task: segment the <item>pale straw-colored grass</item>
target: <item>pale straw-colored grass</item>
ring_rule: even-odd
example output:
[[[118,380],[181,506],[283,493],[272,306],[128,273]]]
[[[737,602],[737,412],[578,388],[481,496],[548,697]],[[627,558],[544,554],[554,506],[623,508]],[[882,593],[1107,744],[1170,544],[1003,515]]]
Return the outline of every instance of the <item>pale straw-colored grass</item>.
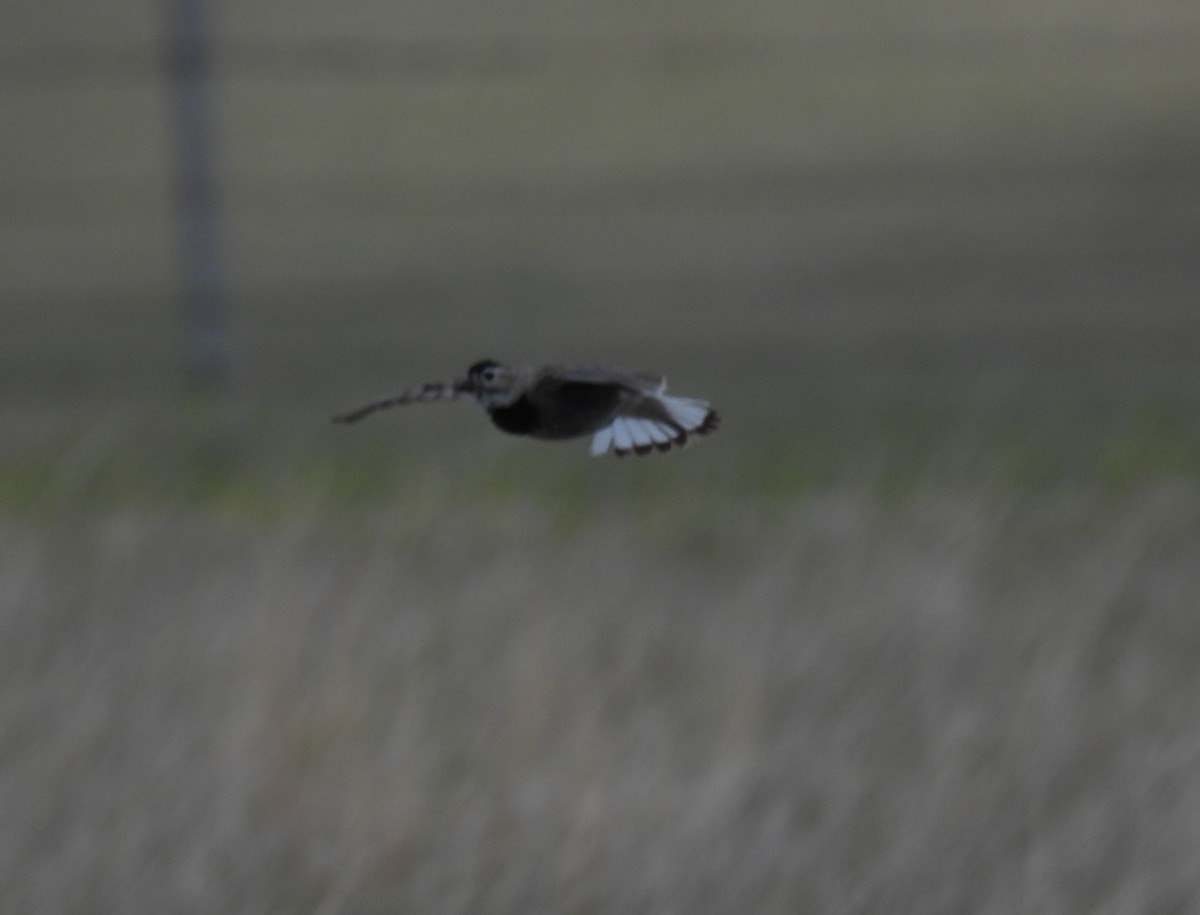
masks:
[[[334,507],[317,497],[285,518],[253,526],[197,509],[137,507],[0,523],[0,899],[6,912],[123,912],[1082,912],[1183,911],[1195,897],[1200,838],[1200,495],[1193,485],[1162,486],[1101,503],[1082,491],[1029,496],[936,489],[887,505],[864,489],[838,484],[763,511],[749,498],[672,535],[655,520],[671,507],[593,509],[565,527],[537,497],[517,495],[409,523],[386,511],[339,526]]]

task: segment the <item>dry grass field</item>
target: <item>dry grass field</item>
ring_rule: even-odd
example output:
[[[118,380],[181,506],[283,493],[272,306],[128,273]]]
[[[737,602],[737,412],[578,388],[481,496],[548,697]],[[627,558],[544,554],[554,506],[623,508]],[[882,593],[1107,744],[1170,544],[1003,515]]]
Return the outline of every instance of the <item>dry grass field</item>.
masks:
[[[1194,471],[1124,488],[1088,481],[1027,489],[1006,480],[943,478],[937,448],[916,478],[891,485],[871,474],[772,488],[730,477],[760,459],[752,445],[713,438],[708,461],[699,449],[669,461],[591,465],[581,451],[465,444],[378,476],[368,494],[322,476],[254,484],[230,470],[174,501],[126,483],[82,442],[49,471],[39,498],[18,506],[11,491],[0,530],[3,817],[0,894],[11,911],[428,912],[1188,912],[1195,900],[1200,833],[1200,491]],[[372,458],[351,447],[346,476],[361,483]]]
[[[1200,898],[1200,127],[1195,3],[844,4],[796,9],[774,2],[627,5],[263,4],[218,8],[217,125],[232,374],[221,393],[203,399],[181,385],[177,229],[171,204],[169,105],[145,4],[9,4],[0,16],[0,607],[0,911],[45,915],[148,912],[297,913],[1188,913]],[[679,454],[593,461],[582,443],[547,445],[501,437],[472,406],[415,407],[343,429],[327,417],[397,385],[439,379],[486,355],[514,361],[601,360],[668,372],[674,391],[713,399],[726,418],[720,433]]]

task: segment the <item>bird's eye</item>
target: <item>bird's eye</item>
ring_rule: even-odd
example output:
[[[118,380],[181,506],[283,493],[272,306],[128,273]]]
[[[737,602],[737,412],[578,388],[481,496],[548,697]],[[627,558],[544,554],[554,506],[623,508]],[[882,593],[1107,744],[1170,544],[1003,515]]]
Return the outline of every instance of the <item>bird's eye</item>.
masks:
[[[483,380],[490,383],[496,381],[497,377],[497,372],[495,368],[486,368],[483,373]]]

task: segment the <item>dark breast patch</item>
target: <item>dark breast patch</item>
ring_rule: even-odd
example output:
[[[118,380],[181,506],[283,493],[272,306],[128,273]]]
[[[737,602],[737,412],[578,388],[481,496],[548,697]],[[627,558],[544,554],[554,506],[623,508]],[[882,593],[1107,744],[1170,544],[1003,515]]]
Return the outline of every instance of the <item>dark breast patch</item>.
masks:
[[[621,385],[556,380],[552,382],[544,381],[534,386],[510,406],[491,409],[490,414],[492,422],[505,432],[542,439],[567,439],[591,434],[609,424],[624,402],[627,392]]]
[[[540,438],[562,439],[588,435],[609,424],[625,400],[627,393],[621,385],[566,381],[535,386],[528,396],[536,405],[541,418],[540,429],[531,433]]]
[[[540,423],[539,412],[535,406],[529,401],[528,397],[523,395],[511,405],[492,409],[488,414],[495,426],[508,433],[518,435],[528,435],[535,432]]]

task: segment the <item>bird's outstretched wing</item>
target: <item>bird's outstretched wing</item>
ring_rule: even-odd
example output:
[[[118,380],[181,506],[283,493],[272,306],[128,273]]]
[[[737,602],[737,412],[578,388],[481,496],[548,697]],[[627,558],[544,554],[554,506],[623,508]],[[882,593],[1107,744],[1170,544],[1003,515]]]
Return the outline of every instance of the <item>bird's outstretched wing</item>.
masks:
[[[594,434],[590,452],[597,457],[611,449],[618,458],[630,454],[645,455],[655,450],[665,451],[686,445],[692,438],[709,434],[718,428],[721,416],[706,402],[696,399],[657,394],[634,398],[626,404],[623,410],[606,426]]]
[[[706,401],[666,395],[666,378],[660,374],[627,372],[596,366],[549,368],[541,372],[538,386],[560,398],[568,392],[577,404],[598,399],[600,390],[605,392],[612,419],[594,433],[591,447],[592,455],[600,455],[611,449],[618,457],[631,454],[645,455],[655,450],[664,451],[687,444],[692,438],[709,434],[718,427],[721,418]],[[586,394],[593,386],[597,392],[593,397]]]
[[[393,396],[369,403],[357,409],[334,416],[331,420],[336,423],[347,424],[356,422],[379,410],[415,403],[454,399],[464,394],[457,383],[426,383],[419,388],[412,388]]]

